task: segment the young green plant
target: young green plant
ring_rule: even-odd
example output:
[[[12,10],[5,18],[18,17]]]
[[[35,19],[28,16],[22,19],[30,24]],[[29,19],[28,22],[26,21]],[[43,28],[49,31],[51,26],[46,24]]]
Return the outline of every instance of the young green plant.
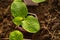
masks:
[[[9,40],[23,40],[23,35],[20,31],[16,30],[12,32],[11,32],[9,36]]]
[[[16,24],[18,26],[21,25],[23,29],[24,28],[27,32],[34,33],[38,32],[40,30],[40,26],[38,21],[38,19],[33,16],[28,15],[28,10],[25,4],[24,4],[24,2],[18,0],[16,1],[16,0],[12,3],[12,5],[11,5],[11,13],[12,13],[12,15],[15,18],[13,19],[13,23]],[[28,15],[28,16],[27,16]]]
[[[37,18],[33,16],[29,15],[28,14],[28,10],[24,2],[21,1],[23,0],[14,0],[14,1],[11,5],[11,9],[12,17],[13,15],[14,19],[12,19],[13,23],[18,26],[21,25],[23,29],[24,29],[28,32],[31,33],[35,33],[39,31],[40,30],[40,26]],[[16,30],[16,31],[11,32],[9,38],[9,40],[23,40],[23,35],[20,31]]]

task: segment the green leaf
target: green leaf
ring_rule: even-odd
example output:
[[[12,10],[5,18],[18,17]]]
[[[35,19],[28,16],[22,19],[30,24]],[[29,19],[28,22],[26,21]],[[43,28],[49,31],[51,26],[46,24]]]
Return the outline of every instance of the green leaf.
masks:
[[[9,36],[9,40],[23,40],[23,35],[20,31],[16,30],[12,32],[11,32]]]
[[[47,0],[31,0],[36,3],[40,3],[45,1]]]
[[[22,2],[13,2],[11,6],[11,12],[13,16],[14,17],[18,17],[16,16],[23,17],[27,16],[28,12],[26,5]]]
[[[16,17],[12,20],[15,25],[17,25],[17,26],[22,24],[22,22],[20,22],[24,19],[21,17]]]
[[[22,22],[22,27],[27,31],[31,33],[35,33],[39,31],[40,30],[40,26],[38,21],[35,17],[31,16],[29,16],[23,21]]]

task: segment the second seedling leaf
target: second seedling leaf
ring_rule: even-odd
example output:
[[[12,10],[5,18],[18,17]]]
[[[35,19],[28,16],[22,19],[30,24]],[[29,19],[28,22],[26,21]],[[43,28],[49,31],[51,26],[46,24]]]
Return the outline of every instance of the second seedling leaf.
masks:
[[[40,30],[40,26],[38,21],[35,17],[31,16],[29,16],[22,22],[22,26],[27,32],[34,33],[38,32]]]

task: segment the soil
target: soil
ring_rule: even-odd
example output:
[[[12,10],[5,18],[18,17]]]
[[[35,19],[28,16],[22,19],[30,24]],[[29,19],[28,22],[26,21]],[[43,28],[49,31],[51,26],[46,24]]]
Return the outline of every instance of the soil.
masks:
[[[60,0],[46,0],[45,2],[41,3],[39,3],[39,6],[27,6],[29,11],[30,12],[35,13],[38,17],[39,22],[41,27],[40,31],[34,34],[28,33],[24,33],[24,38],[31,38],[33,40],[60,40]],[[11,14],[10,7],[10,6],[12,2],[12,0],[0,0],[0,40],[7,40],[9,39],[5,39],[3,38],[8,38],[9,37],[9,33],[14,30],[19,30],[14,28],[17,26],[13,24],[12,19],[13,18]]]

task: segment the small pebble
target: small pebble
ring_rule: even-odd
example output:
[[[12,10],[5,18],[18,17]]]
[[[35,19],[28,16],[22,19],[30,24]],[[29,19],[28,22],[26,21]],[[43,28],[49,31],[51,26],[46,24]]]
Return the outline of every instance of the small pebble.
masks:
[[[31,1],[33,0],[23,0],[27,6],[37,6],[40,5]]]

